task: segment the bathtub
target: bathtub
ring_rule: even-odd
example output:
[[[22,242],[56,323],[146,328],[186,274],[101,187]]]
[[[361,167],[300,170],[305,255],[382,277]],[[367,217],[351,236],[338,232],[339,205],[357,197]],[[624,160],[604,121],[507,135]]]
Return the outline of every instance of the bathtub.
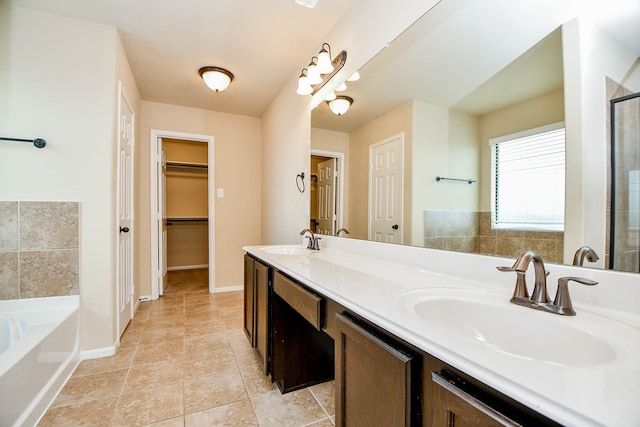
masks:
[[[79,363],[79,320],[78,316],[79,296],[70,296],[0,301],[0,426],[35,426]]]

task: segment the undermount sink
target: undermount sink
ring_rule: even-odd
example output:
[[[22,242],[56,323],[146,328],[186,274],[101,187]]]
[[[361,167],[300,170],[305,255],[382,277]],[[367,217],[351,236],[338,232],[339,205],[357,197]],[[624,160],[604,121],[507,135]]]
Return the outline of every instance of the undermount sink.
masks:
[[[296,246],[290,245],[292,246],[270,246],[259,249],[264,252],[269,254],[282,255],[307,255],[313,252],[313,251],[302,246]]]
[[[576,325],[580,320],[537,311],[525,307],[521,307],[508,303],[509,295],[497,292],[466,289],[423,289],[405,292],[398,297],[398,301],[412,314],[432,327],[454,338],[469,342],[474,342],[489,350],[518,358],[554,364],[579,366],[600,365],[613,361],[616,357],[616,350],[603,339]]]

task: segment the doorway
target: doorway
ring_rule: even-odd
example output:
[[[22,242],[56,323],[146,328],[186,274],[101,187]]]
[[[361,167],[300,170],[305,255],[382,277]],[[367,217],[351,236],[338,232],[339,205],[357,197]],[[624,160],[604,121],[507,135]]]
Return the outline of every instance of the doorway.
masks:
[[[315,234],[334,235],[343,226],[344,174],[344,157],[343,153],[315,150],[311,150],[310,183],[310,228]]]
[[[152,227],[151,232],[152,274],[152,300],[167,293],[169,282],[169,272],[191,272],[201,277],[208,276],[208,292],[215,292],[215,207],[213,194],[214,188],[214,139],[210,136],[167,131],[151,130],[151,185]]]

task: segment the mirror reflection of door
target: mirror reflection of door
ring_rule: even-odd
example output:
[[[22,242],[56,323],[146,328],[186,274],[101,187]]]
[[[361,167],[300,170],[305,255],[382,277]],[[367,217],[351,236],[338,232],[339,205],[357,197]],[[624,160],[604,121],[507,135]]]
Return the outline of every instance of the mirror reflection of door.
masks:
[[[318,164],[317,171],[317,183],[318,213],[316,234],[334,235],[336,231],[336,195],[337,161],[335,157]]]
[[[403,177],[404,173],[403,154],[403,136],[401,134],[371,145],[369,151],[369,240],[391,243],[403,243]]]

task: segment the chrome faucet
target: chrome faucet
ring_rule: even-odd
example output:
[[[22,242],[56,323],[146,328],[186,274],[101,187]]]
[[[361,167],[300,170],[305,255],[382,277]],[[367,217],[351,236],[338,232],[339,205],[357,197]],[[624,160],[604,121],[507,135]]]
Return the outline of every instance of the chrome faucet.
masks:
[[[597,254],[591,247],[587,246],[581,246],[576,252],[574,256],[573,263],[574,266],[583,266],[584,260],[586,256],[587,261],[591,262],[595,262],[599,260],[599,258]]]
[[[310,235],[305,237],[309,240],[307,245],[307,249],[315,250],[319,250],[319,242],[317,241],[321,240],[321,238],[315,235],[311,230],[307,228],[308,229],[304,229],[299,233],[302,237],[305,233],[309,233]]]
[[[546,277],[547,275],[542,257],[532,251],[527,251],[518,258],[512,267],[514,271],[525,274],[530,262],[533,261],[534,265],[535,278],[534,287],[530,300],[535,303],[546,303],[550,301],[547,291]]]
[[[516,304],[540,310],[562,315],[575,315],[576,313],[573,308],[568,289],[568,282],[573,281],[590,286],[595,285],[599,282],[577,277],[563,277],[559,279],[555,299],[551,303],[547,291],[546,277],[548,273],[545,269],[543,261],[539,255],[532,251],[527,251],[518,258],[512,267],[497,267],[498,270],[504,272],[516,272],[517,276],[515,288],[513,295],[509,302]],[[535,281],[534,290],[529,298],[525,277],[528,266],[532,260],[534,263]]]
[[[346,228],[341,228],[336,232],[336,236],[340,236],[340,233],[343,232],[347,235],[351,234],[350,233]]]

